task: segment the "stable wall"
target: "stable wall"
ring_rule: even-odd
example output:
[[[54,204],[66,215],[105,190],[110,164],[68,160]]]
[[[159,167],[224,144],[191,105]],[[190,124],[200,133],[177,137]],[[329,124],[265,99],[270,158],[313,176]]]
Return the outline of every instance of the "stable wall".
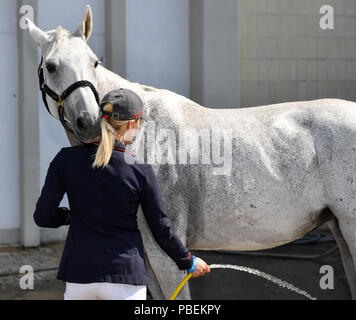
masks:
[[[18,70],[17,23],[16,16],[17,6],[16,1],[8,0],[2,0],[0,14],[0,46],[1,50],[0,69],[1,70],[0,85],[1,106],[2,114],[0,118],[0,150],[1,150],[0,163],[0,244],[7,243],[14,243],[19,241],[20,219],[20,212],[19,199],[20,195],[19,182],[19,154],[18,141],[19,137],[18,132]]]
[[[355,19],[356,15],[355,0],[331,0],[326,2],[321,0],[239,0],[240,53],[241,101],[241,107],[262,105],[290,101],[306,100],[329,97],[356,100],[356,49],[355,45],[356,37]],[[331,5],[334,9],[334,30],[322,30],[319,25],[320,18],[324,15],[319,13],[321,6],[326,4]]]

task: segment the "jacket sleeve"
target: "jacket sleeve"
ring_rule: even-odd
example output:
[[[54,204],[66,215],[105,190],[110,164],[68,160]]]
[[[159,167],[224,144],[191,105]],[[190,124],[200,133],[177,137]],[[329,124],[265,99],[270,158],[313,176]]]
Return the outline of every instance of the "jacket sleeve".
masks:
[[[39,227],[56,228],[61,226],[70,224],[70,211],[68,208],[58,207],[65,193],[65,188],[60,174],[61,154],[61,150],[55,157],[50,164],[40,196],[37,202],[35,211],[33,216],[35,222]]]
[[[157,180],[151,165],[147,165],[147,168],[145,178],[145,185],[144,185],[140,203],[145,217],[154,238],[159,245],[166,253],[177,265],[180,270],[190,269],[193,263],[193,257],[189,251],[180,240],[172,228],[169,219],[164,212],[161,194]]]

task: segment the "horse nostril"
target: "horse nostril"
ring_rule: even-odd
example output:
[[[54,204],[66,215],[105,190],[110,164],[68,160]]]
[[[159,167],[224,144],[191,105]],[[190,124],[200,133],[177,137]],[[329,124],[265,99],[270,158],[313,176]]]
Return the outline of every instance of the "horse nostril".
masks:
[[[83,130],[85,127],[84,119],[82,117],[78,117],[76,120],[76,125],[79,130]]]
[[[75,128],[74,128],[77,132],[79,134],[82,136],[87,136],[91,135],[95,131],[96,134],[97,128],[96,123],[89,113],[84,110],[82,110],[77,116],[75,120]]]

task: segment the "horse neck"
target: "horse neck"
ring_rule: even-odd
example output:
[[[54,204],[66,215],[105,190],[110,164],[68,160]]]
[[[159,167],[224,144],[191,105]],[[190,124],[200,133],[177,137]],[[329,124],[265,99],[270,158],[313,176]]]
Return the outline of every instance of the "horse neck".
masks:
[[[132,83],[102,66],[98,66],[97,71],[97,78],[98,82],[97,89],[101,98],[108,92],[112,90],[118,89],[123,87],[127,88],[132,86]]]

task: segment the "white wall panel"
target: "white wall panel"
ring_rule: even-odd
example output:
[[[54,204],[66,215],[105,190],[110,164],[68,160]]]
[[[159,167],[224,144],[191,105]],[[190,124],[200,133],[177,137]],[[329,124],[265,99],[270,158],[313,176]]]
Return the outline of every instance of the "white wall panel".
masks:
[[[8,0],[2,0],[0,14],[0,46],[1,50],[0,61],[0,68],[1,72],[0,83],[1,109],[0,126],[0,153],[0,229],[16,229],[20,227],[19,204],[19,172],[18,119],[18,74],[17,37],[16,35],[17,29],[16,1]]]
[[[127,78],[131,81],[153,86],[159,88],[169,89],[185,96],[189,96],[189,0],[153,0],[147,1],[131,0],[126,2],[126,33],[127,41],[126,45],[127,55]]]

